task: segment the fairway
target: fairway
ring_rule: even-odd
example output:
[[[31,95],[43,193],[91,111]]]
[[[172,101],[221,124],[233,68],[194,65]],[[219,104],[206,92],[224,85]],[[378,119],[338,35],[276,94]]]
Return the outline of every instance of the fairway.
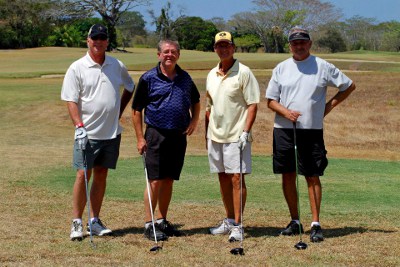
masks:
[[[274,114],[266,107],[266,100],[262,100],[254,127],[254,143],[253,174],[246,177],[248,199],[244,214],[245,236],[244,245],[246,256],[233,256],[228,252],[239,244],[229,244],[227,236],[212,236],[207,234],[208,228],[214,226],[224,215],[217,177],[209,173],[204,140],[204,106],[205,78],[209,70],[217,64],[217,57],[213,53],[182,51],[180,65],[192,75],[201,94],[202,107],[198,129],[188,140],[187,154],[181,180],[175,184],[169,219],[188,235],[184,237],[173,238],[162,244],[163,250],[154,255],[148,251],[155,244],[143,237],[143,192],[145,185],[144,172],[141,159],[137,152],[129,105],[121,119],[124,130],[121,147],[121,156],[116,170],[110,172],[105,200],[102,210],[102,218],[115,233],[113,237],[93,238],[98,249],[92,250],[87,239],[80,242],[69,242],[72,190],[75,172],[71,167],[73,129],[65,104],[59,99],[63,75],[70,64],[85,53],[86,49],[48,48],[0,51],[0,55],[7,64],[0,65],[0,118],[2,137],[0,141],[0,180],[0,211],[1,217],[0,266],[64,266],[73,265],[96,266],[321,266],[400,266],[399,190],[400,186],[400,87],[398,81],[400,70],[400,55],[393,53],[345,53],[318,55],[341,68],[357,85],[356,91],[326,118],[324,132],[329,164],[322,182],[324,192],[321,211],[321,220],[326,240],[319,244],[309,242],[310,214],[305,180],[300,176],[300,198],[303,224],[306,232],[302,239],[309,245],[306,251],[298,251],[293,247],[298,241],[298,237],[284,237],[276,235],[290,220],[282,192],[280,178],[272,174],[272,131]],[[239,54],[235,56],[253,69],[260,85],[262,98],[274,66],[289,54]],[[156,65],[156,49],[131,49],[129,53],[112,53],[127,65],[136,84],[141,72]]]

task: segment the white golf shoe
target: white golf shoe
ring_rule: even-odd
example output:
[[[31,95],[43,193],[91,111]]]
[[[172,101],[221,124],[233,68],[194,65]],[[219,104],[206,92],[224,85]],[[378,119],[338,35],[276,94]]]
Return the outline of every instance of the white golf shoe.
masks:
[[[244,232],[242,227],[240,226],[232,226],[231,230],[230,231],[229,238],[229,242],[242,241],[244,238]]]
[[[233,226],[233,224],[229,223],[228,219],[226,217],[218,226],[210,228],[209,231],[212,235],[227,234],[228,234]]]
[[[83,238],[83,228],[82,223],[75,221],[73,221],[72,224],[70,236],[71,241],[76,241],[74,240],[81,241]]]

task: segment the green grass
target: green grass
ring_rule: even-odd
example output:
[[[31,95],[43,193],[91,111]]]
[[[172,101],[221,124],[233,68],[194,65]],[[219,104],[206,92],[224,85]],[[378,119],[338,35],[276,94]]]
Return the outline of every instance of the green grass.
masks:
[[[26,78],[39,77],[43,75],[59,74],[63,75],[70,64],[75,60],[81,57],[86,53],[86,49],[78,48],[45,47],[41,48],[18,50],[0,50],[0,56],[3,61],[8,63],[0,66],[0,78]],[[351,68],[359,70],[378,71],[399,71],[400,57],[399,53],[360,51],[330,54],[316,54],[319,56],[330,61],[339,67],[346,69]],[[155,65],[158,61],[155,49],[143,48],[130,48],[128,53],[110,53],[110,55],[119,59],[127,66],[129,70],[138,70],[142,71],[147,70]],[[188,51],[184,49],[181,53],[179,64],[187,70],[208,70],[216,65],[218,61],[217,56],[212,52]],[[242,62],[248,65],[253,69],[271,69],[279,62],[289,57],[289,54],[252,53],[236,53],[235,56]],[[358,62],[354,68],[354,62],[344,62],[339,60],[348,60],[352,61],[357,60],[367,62]],[[389,61],[393,63],[385,63],[382,61]]]
[[[322,177],[323,191],[323,202],[322,217],[329,216],[335,216],[339,214],[358,214],[385,213],[395,219],[395,215],[398,211],[397,205],[400,201],[398,173],[400,166],[399,162],[372,161],[343,159],[330,159],[326,174]],[[174,190],[173,201],[179,203],[216,204],[221,204],[217,175],[209,173],[208,161],[206,156],[187,156],[180,180],[174,184]],[[270,210],[281,209],[287,209],[281,190],[281,181],[279,176],[272,173],[271,157],[263,156],[255,156],[253,160],[253,174],[246,176],[246,182],[248,189],[248,206],[255,208],[262,208]],[[120,160],[116,170],[110,171],[107,189],[106,197],[117,200],[142,201],[145,184],[144,172],[141,158],[133,158],[128,160]],[[74,180],[74,171],[68,167],[50,170],[38,181],[40,185],[53,190],[67,192],[71,191]],[[305,213],[308,213],[308,197],[304,178],[299,176],[302,207]]]

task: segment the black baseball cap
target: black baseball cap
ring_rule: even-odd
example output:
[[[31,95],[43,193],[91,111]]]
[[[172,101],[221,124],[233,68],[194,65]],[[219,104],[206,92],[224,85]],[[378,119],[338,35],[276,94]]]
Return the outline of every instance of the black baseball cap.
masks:
[[[289,42],[296,40],[311,40],[311,39],[310,35],[308,31],[302,28],[296,27],[290,30],[288,38]]]
[[[88,37],[91,38],[100,36],[104,36],[104,37],[108,38],[108,31],[106,27],[100,24],[94,24],[90,29],[88,33]]]

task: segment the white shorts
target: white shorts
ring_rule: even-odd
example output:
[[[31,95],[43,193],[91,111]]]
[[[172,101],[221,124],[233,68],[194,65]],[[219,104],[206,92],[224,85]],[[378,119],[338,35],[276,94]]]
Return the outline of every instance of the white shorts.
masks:
[[[240,173],[240,150],[237,142],[231,143],[218,143],[209,139],[207,140],[208,146],[208,154],[210,169],[210,173],[229,173],[231,174],[236,173]],[[251,151],[251,142],[248,142],[246,145],[242,155],[242,174],[250,174],[252,170]]]

